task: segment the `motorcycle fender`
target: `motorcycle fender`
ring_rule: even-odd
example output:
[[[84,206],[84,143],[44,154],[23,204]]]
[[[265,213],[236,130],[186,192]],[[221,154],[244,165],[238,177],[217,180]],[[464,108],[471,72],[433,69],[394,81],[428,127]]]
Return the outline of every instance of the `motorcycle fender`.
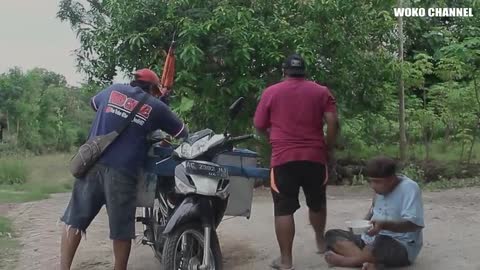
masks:
[[[169,219],[163,232],[163,234],[169,234],[177,227],[188,222],[193,222],[191,221],[200,222],[203,224],[206,222],[211,224],[213,216],[211,207],[210,202],[207,198],[203,197],[193,196],[187,196],[177,208],[174,212]]]

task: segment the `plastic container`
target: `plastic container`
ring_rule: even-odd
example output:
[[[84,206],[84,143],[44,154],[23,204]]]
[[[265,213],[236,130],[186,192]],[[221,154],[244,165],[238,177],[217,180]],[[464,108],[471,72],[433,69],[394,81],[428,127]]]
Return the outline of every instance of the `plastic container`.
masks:
[[[358,235],[362,234],[368,231],[372,226],[372,224],[367,220],[351,220],[353,221],[348,221],[346,222],[347,226],[352,233]]]
[[[255,179],[250,172],[255,170],[257,167],[257,153],[246,149],[236,149],[232,151],[220,154],[216,157],[214,162],[225,166],[229,169],[230,189],[230,194],[229,199],[225,213],[226,216],[242,216],[248,218],[250,217],[252,204]]]

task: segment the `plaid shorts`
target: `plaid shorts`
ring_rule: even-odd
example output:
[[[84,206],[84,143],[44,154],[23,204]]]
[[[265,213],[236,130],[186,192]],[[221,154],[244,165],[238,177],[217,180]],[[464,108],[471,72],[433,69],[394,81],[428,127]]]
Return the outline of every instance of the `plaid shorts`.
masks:
[[[407,266],[411,264],[408,259],[408,255],[407,250],[401,243],[389,236],[381,235],[376,235],[374,242],[370,245],[366,245],[364,241],[362,240],[360,235],[356,235],[351,232],[337,229],[330,230],[325,233],[325,238],[328,250],[334,250],[334,246],[337,241],[349,241],[353,243],[361,249],[366,247],[370,249],[373,256],[379,264],[383,264],[388,267],[400,267]]]

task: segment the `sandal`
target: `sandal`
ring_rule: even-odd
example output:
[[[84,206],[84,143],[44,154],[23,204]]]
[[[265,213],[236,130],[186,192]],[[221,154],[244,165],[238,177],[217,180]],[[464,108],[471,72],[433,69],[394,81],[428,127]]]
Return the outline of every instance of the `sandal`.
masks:
[[[270,265],[271,268],[279,270],[294,270],[296,269],[292,266],[288,268],[285,268],[285,267],[281,265],[281,260],[282,259],[278,258],[274,260],[273,260]]]

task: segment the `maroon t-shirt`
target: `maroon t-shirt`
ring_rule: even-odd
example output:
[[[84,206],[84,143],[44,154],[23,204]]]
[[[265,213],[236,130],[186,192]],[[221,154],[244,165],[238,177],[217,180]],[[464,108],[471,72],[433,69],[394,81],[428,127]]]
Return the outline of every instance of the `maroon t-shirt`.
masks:
[[[257,129],[269,131],[269,137],[272,149],[271,167],[278,166],[291,161],[312,161],[326,164],[327,158],[327,150],[325,141],[323,128],[324,124],[323,119],[325,112],[331,112],[336,113],[336,104],[335,99],[327,87],[315,83],[301,78],[289,78],[285,80],[269,87],[265,90],[257,107],[254,119],[254,124]]]

